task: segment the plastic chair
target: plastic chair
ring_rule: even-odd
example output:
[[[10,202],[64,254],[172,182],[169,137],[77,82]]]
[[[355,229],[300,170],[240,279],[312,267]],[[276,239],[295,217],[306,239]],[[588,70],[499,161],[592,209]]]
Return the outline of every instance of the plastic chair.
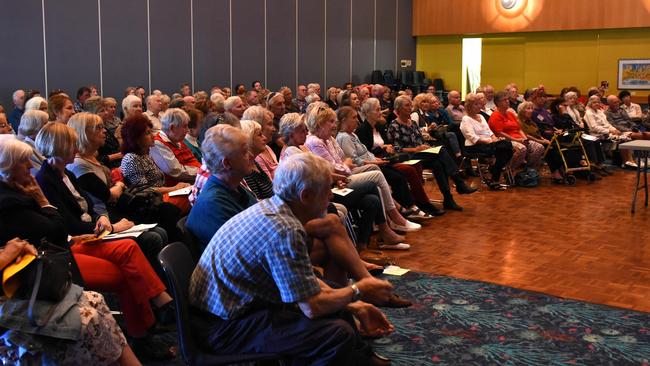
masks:
[[[422,89],[425,85],[425,76],[424,72],[420,71],[413,71],[413,82],[414,92],[418,93],[422,91]]]
[[[407,87],[411,88],[414,92],[415,94],[416,90],[413,90],[413,86],[414,82],[413,77],[413,72],[411,71],[404,71],[400,70],[397,75],[401,75],[401,85],[400,89],[405,89],[403,88]]]
[[[398,83],[394,75],[392,70],[385,70],[383,76],[384,80],[384,84],[394,90],[398,87]]]
[[[198,239],[191,231],[187,229],[186,224],[188,216],[184,216],[177,222],[176,227],[182,234],[183,243],[186,245],[192,256],[193,261],[198,262],[203,250],[200,244]]]
[[[169,288],[173,297],[176,308],[177,326],[180,350],[183,361],[188,365],[224,365],[263,361],[276,361],[279,365],[283,364],[281,356],[274,354],[252,354],[220,355],[208,353],[200,349],[190,329],[190,313],[188,295],[191,276],[196,264],[192,259],[190,252],[183,243],[177,242],[165,246],[159,254],[158,258],[168,280]]]
[[[441,92],[445,92],[443,79],[439,78],[435,78],[437,79],[433,79],[433,84],[436,89],[436,91]]]
[[[371,76],[371,83],[374,84],[381,84],[383,85],[385,81],[384,82],[384,77],[382,74],[381,70],[373,70]]]

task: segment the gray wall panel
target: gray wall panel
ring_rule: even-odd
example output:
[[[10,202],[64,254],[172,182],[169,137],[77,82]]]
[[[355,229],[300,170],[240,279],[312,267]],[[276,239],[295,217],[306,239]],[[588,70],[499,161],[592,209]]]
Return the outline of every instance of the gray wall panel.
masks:
[[[102,49],[103,81],[103,95],[115,97],[119,100],[124,96],[123,92],[127,86],[144,86],[146,90],[149,84],[148,75],[149,68],[147,53],[148,42],[147,35],[147,21],[146,17],[147,5],[146,0],[102,0],[101,4]]]
[[[352,82],[356,84],[370,82],[370,75],[373,69],[374,63],[374,0],[354,0],[352,4]]]
[[[17,89],[36,89],[45,92],[45,79],[43,49],[42,18],[42,8],[40,0],[24,0],[22,1],[3,1],[3,6],[0,12],[0,44],[4,47],[4,52],[0,52],[0,69],[2,73],[0,80],[0,102],[10,114],[13,108],[12,99],[12,92]]]
[[[225,86],[230,84],[230,47],[229,0],[193,0],[194,28],[194,55],[195,77],[195,90],[208,90],[214,86]]]
[[[96,1],[78,0],[59,0],[55,1],[45,1],[45,16],[48,88],[53,89],[57,88],[65,90],[75,100],[77,89],[82,86],[92,84],[99,86],[100,79],[99,50],[98,5]]]
[[[396,14],[395,9],[397,0],[376,0],[377,6],[377,10],[376,40],[377,44],[376,49],[376,69],[381,70],[395,70],[396,43],[395,39],[396,35],[395,25],[396,19]]]
[[[326,58],[326,87],[335,86],[342,87],[344,83],[351,81],[350,66],[350,37],[351,27],[350,20],[351,2],[348,0],[327,0],[327,14],[326,49],[327,53]]]
[[[191,48],[190,2],[185,0],[149,0],[150,21],[151,85],[152,89],[160,89],[170,93],[178,91],[182,83],[191,83],[192,75]]]
[[[313,82],[321,84],[322,94],[325,90],[324,79],[324,28],[325,24],[323,15],[324,11],[324,0],[298,0],[299,31],[298,42],[298,82],[302,84]]]
[[[416,50],[415,37],[412,36],[412,0],[397,0],[399,5],[397,18],[398,24],[397,45],[398,53],[396,69],[400,67],[399,63],[401,59],[408,59],[412,60],[412,67],[406,69],[413,70],[415,67],[415,62]]]
[[[267,83],[266,87],[272,90],[276,90],[283,86],[288,86],[295,91],[296,83],[296,75],[295,71],[296,65],[296,0],[267,0]]]
[[[232,0],[232,39],[233,43],[232,48],[232,76],[233,84],[243,83],[249,90],[253,81],[258,80],[263,82],[265,70],[264,45],[264,0]]]

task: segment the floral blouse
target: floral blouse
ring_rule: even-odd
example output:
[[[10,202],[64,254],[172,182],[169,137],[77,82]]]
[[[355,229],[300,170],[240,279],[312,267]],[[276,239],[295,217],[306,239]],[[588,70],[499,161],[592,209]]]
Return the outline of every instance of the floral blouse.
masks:
[[[133,153],[127,153],[122,160],[120,169],[128,186],[141,185],[145,186],[147,188],[160,187],[164,186],[164,174],[158,167],[153,160],[148,154],[144,155],[140,155]]]
[[[394,148],[398,152],[405,148],[413,148],[424,144],[425,142],[420,130],[417,124],[410,121],[405,124],[399,123],[397,119],[395,119],[390,124],[387,131],[388,136],[392,140]]]

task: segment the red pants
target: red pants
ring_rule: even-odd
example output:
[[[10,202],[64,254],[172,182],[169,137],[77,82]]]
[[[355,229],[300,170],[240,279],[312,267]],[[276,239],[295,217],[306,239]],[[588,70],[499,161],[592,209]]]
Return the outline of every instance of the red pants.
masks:
[[[422,167],[420,163],[412,165],[398,163],[391,166],[396,169],[403,174],[408,182],[411,189],[411,192],[417,205],[427,204],[429,203],[429,199],[424,189],[423,185],[422,172]]]
[[[124,314],[128,333],[132,336],[144,336],[148,328],[154,324],[155,318],[149,300],[165,291],[165,287],[152,268],[136,243],[130,239],[121,239],[92,244],[76,244],[71,247],[74,257],[79,267],[83,280],[90,289],[116,293],[119,297],[120,306]]]

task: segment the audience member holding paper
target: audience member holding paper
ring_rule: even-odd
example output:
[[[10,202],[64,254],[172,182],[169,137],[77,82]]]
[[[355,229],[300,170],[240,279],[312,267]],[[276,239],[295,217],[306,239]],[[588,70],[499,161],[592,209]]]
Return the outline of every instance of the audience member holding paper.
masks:
[[[76,179],[73,175],[64,173],[64,163],[59,161],[56,168],[50,164],[55,158],[50,158],[50,163],[44,164],[41,171],[47,170],[47,180],[57,179],[68,192],[58,197],[56,192],[49,195],[58,200],[50,202],[30,173],[31,147],[13,137],[0,138],[0,243],[19,237],[38,246],[43,238],[56,245],[70,248],[86,287],[91,290],[114,292],[118,295],[120,306],[124,314],[129,336],[134,337],[134,350],[136,354],[161,359],[173,357],[173,351],[148,337],[146,332],[155,322],[152,304],[166,314],[168,309],[175,310],[170,305],[172,300],[159,278],[136,243],[129,239],[106,241],[92,240],[101,232],[113,229],[109,221],[102,215],[96,222],[82,221],[93,218],[79,205],[91,206],[79,193],[75,196],[64,182]],[[74,131],[63,123],[49,123],[37,138],[37,146],[48,156],[54,156],[53,150],[65,152],[55,155],[67,155],[70,162],[74,158],[75,140],[58,136],[58,131],[74,137]],[[49,135],[60,137],[56,145],[44,146]],[[117,224],[117,229],[122,229],[129,225],[126,221]],[[75,205],[76,211],[67,209]],[[68,243],[68,233],[73,235]]]
[[[393,163],[388,160],[377,157],[369,151],[354,132],[358,126],[357,112],[352,107],[341,107],[337,112],[339,126],[336,141],[341,147],[346,157],[351,158],[354,164],[361,165],[373,164],[378,165],[392,189],[393,197],[402,207],[401,213],[409,219],[428,219],[435,215],[445,213],[431,204],[428,197],[424,191],[421,173],[412,165]],[[368,113],[375,116],[372,118],[382,118],[378,99],[370,98],[365,101],[361,109],[372,104],[371,100],[375,101],[375,108],[363,112],[369,118]],[[413,192],[418,191],[418,200]]]
[[[344,205],[349,210],[357,210],[363,213],[357,222],[357,247],[359,251],[366,249],[372,233],[373,225],[377,225],[383,242],[379,248],[408,249],[409,245],[401,243],[405,238],[401,235],[396,234],[387,223],[382,208],[377,185],[369,181],[355,184],[354,189],[346,195],[336,194],[331,198],[333,202]],[[279,134],[284,138],[285,144],[281,153],[280,163],[289,156],[309,151],[304,145],[307,134],[307,128],[301,116],[296,113],[289,113],[281,117]],[[332,171],[332,181],[336,183],[339,189],[345,188],[347,179],[344,175],[337,174]]]
[[[419,127],[411,121],[410,117],[412,110],[412,104],[411,99],[407,96],[400,96],[395,99],[394,106],[394,112],[397,117],[388,127],[388,135],[392,140],[395,151],[400,152],[409,153],[412,158],[421,159],[423,167],[432,170],[439,189],[444,196],[443,207],[447,209],[462,211],[462,207],[455,202],[449,185],[449,178],[450,176],[456,185],[456,189],[459,194],[470,194],[476,191],[476,188],[467,185],[459,173],[457,164],[444,147],[440,146],[432,150],[430,145],[425,144]]]

